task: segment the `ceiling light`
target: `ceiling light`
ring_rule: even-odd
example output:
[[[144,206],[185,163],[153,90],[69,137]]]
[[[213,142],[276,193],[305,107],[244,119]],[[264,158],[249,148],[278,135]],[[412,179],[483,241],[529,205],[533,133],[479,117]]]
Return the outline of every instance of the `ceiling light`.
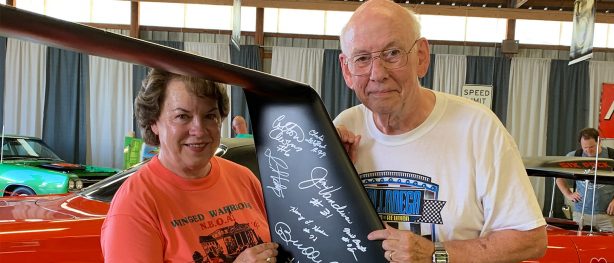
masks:
[[[436,5],[440,5],[440,2],[436,2]]]
[[[470,5],[471,7],[471,3],[467,3],[468,8]]]
[[[421,1],[420,4],[422,4],[422,5],[426,3],[423,1]]]
[[[609,10],[606,10],[605,12],[606,14],[609,13]]]
[[[548,9],[548,7],[544,7],[544,10],[547,11]]]
[[[409,4],[411,2],[408,0],[404,2],[407,4]],[[361,0],[361,1],[362,1],[363,0]]]
[[[563,8],[560,8],[559,11],[563,11]]]
[[[529,6],[528,9],[531,10],[532,8],[532,6]]]
[[[483,3],[482,7],[486,7],[488,5],[484,4]]]
[[[450,5],[455,6],[455,3],[454,2]]]
[[[500,3],[497,7],[497,8],[501,8],[502,6]]]

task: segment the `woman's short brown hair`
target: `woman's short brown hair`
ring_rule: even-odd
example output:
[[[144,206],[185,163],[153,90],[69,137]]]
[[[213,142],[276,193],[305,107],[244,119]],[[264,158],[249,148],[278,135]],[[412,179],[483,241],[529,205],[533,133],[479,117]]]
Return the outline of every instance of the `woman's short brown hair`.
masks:
[[[161,113],[161,106],[164,101],[166,88],[171,80],[176,80],[183,81],[189,91],[198,97],[203,98],[207,97],[216,100],[222,121],[226,118],[229,112],[229,99],[226,93],[225,87],[218,83],[203,78],[181,75],[168,72],[157,69],[152,69],[142,83],[141,88],[134,102],[135,115],[145,143],[155,146],[159,146],[160,142],[158,136],[152,131],[151,127],[158,119]]]

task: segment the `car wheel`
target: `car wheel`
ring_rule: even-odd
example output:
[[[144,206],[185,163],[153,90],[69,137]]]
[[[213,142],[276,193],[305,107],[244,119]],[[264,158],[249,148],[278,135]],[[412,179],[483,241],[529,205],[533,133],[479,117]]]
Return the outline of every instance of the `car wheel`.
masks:
[[[10,194],[10,196],[22,196],[35,195],[36,193],[31,189],[30,188],[21,186],[14,189]]]

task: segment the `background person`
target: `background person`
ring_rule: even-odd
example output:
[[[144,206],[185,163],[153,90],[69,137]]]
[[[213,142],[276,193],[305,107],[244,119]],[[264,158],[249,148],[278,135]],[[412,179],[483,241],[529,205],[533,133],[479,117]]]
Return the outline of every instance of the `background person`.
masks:
[[[147,76],[135,102],[135,113],[146,144],[160,146],[159,153],[125,181],[114,197],[102,229],[101,243],[105,262],[275,262],[277,244],[271,242],[260,183],[249,169],[227,160],[213,156],[220,142],[221,121],[228,115],[229,102],[224,88],[219,84],[200,78],[179,75],[154,69]],[[220,238],[220,232],[235,234],[228,237]]]
[[[242,116],[238,115],[233,118],[232,123],[232,127],[236,138],[253,138],[253,135],[249,133],[246,121]]]
[[[573,213],[573,220],[579,224],[588,225],[592,224],[597,227],[600,231],[614,231],[614,185],[597,184],[596,186],[589,181],[587,194],[586,198],[583,198],[587,185],[585,181],[581,180],[576,181],[576,187],[575,191],[571,191],[567,183],[568,180],[561,178],[557,178],[556,183],[559,189],[568,201],[575,203]],[[585,128],[580,131],[577,140],[581,148],[570,152],[565,156],[588,157],[594,157],[597,155],[601,158],[610,158],[614,159],[614,149],[608,147],[604,147],[598,142],[599,132],[593,128]],[[593,203],[593,188],[595,188],[595,203]],[[580,222],[582,215],[582,211],[584,211],[584,221]],[[594,208],[594,219],[590,218]]]
[[[344,110],[334,121],[342,140],[363,180],[388,180],[395,174],[404,174],[405,178],[391,178],[408,182],[411,186],[395,190],[408,192],[415,188],[412,196],[422,198],[419,202],[439,207],[424,206],[424,212],[420,215],[408,213],[403,215],[411,220],[396,223],[399,229],[390,227],[370,233],[369,240],[383,240],[386,260],[393,262],[487,262],[515,262],[544,256],[547,241],[544,220],[515,143],[505,128],[491,111],[483,106],[459,97],[422,88],[418,80],[428,71],[430,54],[427,39],[420,37],[420,26],[415,15],[399,5],[388,0],[372,0],[363,4],[356,10],[341,34],[342,53],[339,57],[344,78],[349,88],[353,90],[363,104]],[[407,208],[407,202],[419,203],[415,200],[404,199],[395,204],[379,207],[385,211],[379,215],[398,214],[398,208]],[[370,186],[369,191],[386,191],[387,187]],[[434,235],[439,242],[434,243],[420,235]],[[426,214],[427,209],[437,213]]]

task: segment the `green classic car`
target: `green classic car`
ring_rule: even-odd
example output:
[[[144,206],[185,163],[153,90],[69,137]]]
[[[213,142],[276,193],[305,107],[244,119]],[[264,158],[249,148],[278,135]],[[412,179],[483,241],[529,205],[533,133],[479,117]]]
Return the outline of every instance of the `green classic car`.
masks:
[[[60,158],[39,138],[23,136],[2,136],[2,152],[0,156],[0,188],[3,192],[2,196],[57,194],[69,192],[78,191],[82,188],[90,185],[118,172],[119,170],[115,169],[66,163]]]

